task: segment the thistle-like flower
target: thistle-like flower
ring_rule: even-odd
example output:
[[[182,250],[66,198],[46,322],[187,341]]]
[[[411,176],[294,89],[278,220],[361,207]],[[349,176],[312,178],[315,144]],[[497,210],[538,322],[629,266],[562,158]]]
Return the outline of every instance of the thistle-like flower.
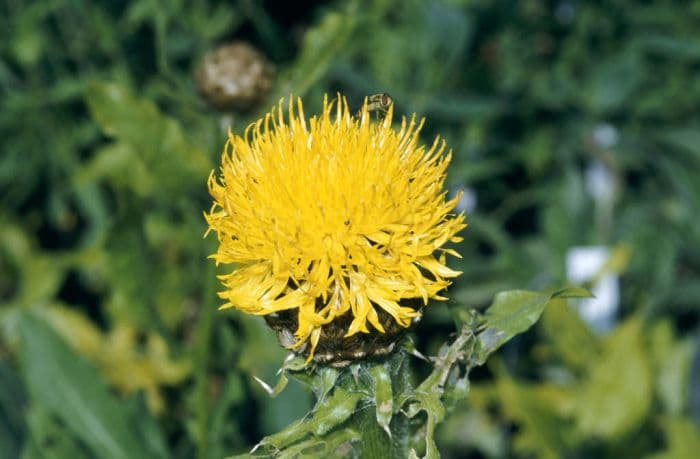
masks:
[[[215,204],[205,216],[210,229],[218,234],[219,248],[211,257],[219,264],[236,264],[233,272],[220,276],[225,289],[218,295],[227,302],[221,308],[232,307],[251,314],[264,315],[285,346],[320,362],[340,364],[357,358],[388,353],[399,336],[418,318],[430,299],[444,300],[441,293],[459,272],[446,267],[445,254],[460,256],[444,244],[462,240],[456,234],[465,227],[463,214],[451,214],[458,199],[447,200],[443,184],[452,152],[445,153],[445,142],[437,138],[429,149],[418,142],[423,120],[402,118],[400,129],[392,128],[392,106],[381,121],[372,120],[366,103],[355,117],[343,97],[330,103],[326,97],[321,115],[305,119],[301,100],[290,101],[285,118],[282,102],[262,119],[248,127],[242,137],[230,133],[224,149],[219,178],[212,171],[208,185]]]

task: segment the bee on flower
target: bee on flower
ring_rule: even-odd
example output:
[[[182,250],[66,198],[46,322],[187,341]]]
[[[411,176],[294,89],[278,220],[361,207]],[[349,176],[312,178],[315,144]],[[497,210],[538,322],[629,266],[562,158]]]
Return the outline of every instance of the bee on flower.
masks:
[[[367,112],[372,112],[376,113],[380,117],[385,115],[389,109],[389,107],[393,105],[393,98],[389,94],[385,93],[379,93],[367,97],[366,105],[367,107]],[[362,115],[362,108],[357,112],[356,116],[359,117]]]
[[[446,265],[446,255],[460,256],[445,244],[462,240],[457,233],[465,227],[464,215],[452,213],[459,198],[448,200],[443,186],[451,152],[445,153],[446,143],[437,137],[429,147],[419,142],[423,120],[403,118],[398,130],[392,126],[393,106],[388,99],[384,118],[374,122],[369,115],[374,102],[367,100],[356,117],[342,96],[331,102],[325,97],[321,114],[306,119],[301,100],[290,101],[285,111],[283,101],[260,120],[248,127],[243,136],[230,133],[224,149],[219,175],[212,172],[207,185],[215,203],[205,217],[211,231],[217,232],[219,248],[211,257],[219,264],[235,264],[233,271],[220,277],[224,288],[219,294],[227,307],[262,316],[276,332],[282,345],[315,361],[340,366],[357,359],[388,354],[431,299],[444,300],[443,291],[459,273]]]

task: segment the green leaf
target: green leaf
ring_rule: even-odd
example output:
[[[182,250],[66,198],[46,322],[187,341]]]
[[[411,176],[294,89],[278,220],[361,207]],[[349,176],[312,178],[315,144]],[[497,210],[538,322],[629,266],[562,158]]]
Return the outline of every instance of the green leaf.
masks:
[[[256,376],[252,376],[265,390],[273,398],[277,397],[286,387],[289,381],[287,374],[290,371],[301,371],[307,368],[308,365],[303,357],[299,356],[293,356],[295,357],[285,359],[284,363],[278,372],[279,374],[279,379],[275,386],[273,387],[268,384],[260,378]]]
[[[150,175],[158,178],[160,187],[165,187],[182,193],[183,187],[203,183],[211,167],[209,160],[202,150],[188,141],[179,122],[172,118],[161,113],[157,106],[150,100],[138,98],[121,85],[93,82],[87,90],[86,101],[93,117],[98,123],[105,134],[127,145],[118,147],[114,150],[103,150],[91,168],[99,172],[105,170],[113,163],[123,169],[125,164],[139,164],[143,169],[140,173],[145,175],[144,179]],[[110,159],[110,153],[117,155],[117,159]]]
[[[547,384],[533,385],[520,384],[512,379],[505,372],[501,372],[500,376],[497,380],[497,390],[503,407],[508,417],[514,419],[519,427],[514,443],[515,448],[526,456],[534,453],[535,457],[549,458],[554,459],[562,456],[568,444],[568,440],[571,436],[571,429],[556,412],[557,408],[567,401],[552,397],[550,393],[555,389]]]
[[[156,146],[164,128],[164,121],[153,101],[138,99],[126,88],[117,84],[94,82],[89,87],[86,94],[86,101],[93,117],[107,136],[126,139],[133,145],[144,146]]]
[[[661,424],[666,435],[668,448],[664,452],[650,456],[650,459],[694,459],[700,450],[700,431],[696,425],[689,419],[681,417],[663,417]]]
[[[554,292],[551,296],[552,299],[558,298],[562,298],[566,299],[571,298],[592,298],[593,294],[587,289],[582,287],[565,287]]]
[[[140,442],[136,434],[139,424],[134,425],[125,408],[107,389],[94,368],[79,355],[73,352],[50,327],[32,313],[23,314],[20,322],[21,352],[25,382],[32,401],[60,420],[70,431],[84,442],[96,457],[108,459],[169,457],[160,454],[161,448],[152,449]],[[155,443],[163,444],[162,439]]]
[[[645,34],[640,34],[636,40],[641,47],[651,52],[664,56],[670,56],[682,59],[687,59],[694,60],[700,58],[700,42],[694,38],[684,37],[680,38],[677,34],[663,34],[649,30]]]
[[[346,428],[331,432],[320,439],[314,438],[296,444],[287,448],[278,455],[279,459],[312,459],[322,457],[351,457],[349,448],[344,455],[336,450],[344,443],[359,439],[358,433],[352,429]]]
[[[78,440],[76,435],[59,422],[44,409],[34,405],[26,412],[26,420],[29,432],[21,457],[27,459],[39,458],[44,459],[88,459],[85,449]],[[11,457],[16,458],[21,456],[17,455]]]
[[[538,320],[545,308],[553,299],[562,298],[576,298],[593,296],[587,290],[577,287],[563,288],[551,294],[519,290],[503,292],[496,295],[494,302],[486,311],[484,329],[479,335],[479,340],[482,347],[477,357],[477,361],[481,363],[493,352],[516,335],[522,333],[531,327]]]
[[[674,415],[681,415],[688,403],[691,374],[692,359],[694,352],[694,347],[692,341],[688,339],[678,341],[674,335],[672,325],[667,319],[654,325],[649,334],[650,340],[649,345],[653,359],[656,382],[656,392],[666,413]]]
[[[425,459],[436,459],[440,457],[439,452],[435,443],[434,436],[436,426],[444,419],[445,413],[445,409],[440,399],[439,394],[416,391],[411,397],[412,404],[409,407],[407,414],[410,417],[414,417],[419,411],[425,411],[427,418],[427,423],[425,431],[425,444],[426,450]]]
[[[138,420],[138,429],[136,429],[136,435],[140,443],[144,445],[146,450],[149,451],[152,457],[165,458],[171,457],[165,442],[165,439],[156,420],[150,414],[148,410],[145,392],[141,392],[136,395],[129,398],[124,405],[125,411],[128,415],[130,420]]]
[[[657,138],[665,145],[694,155],[700,159],[700,127],[692,125],[689,126],[681,127],[669,127],[657,135]]]
[[[554,353],[572,370],[584,371],[592,360],[600,353],[600,341],[589,328],[575,309],[565,304],[556,307],[550,307],[544,311],[541,322],[541,327],[548,342],[552,345]]]
[[[376,415],[377,422],[387,433],[391,438],[391,433],[389,425],[393,415],[393,396],[391,376],[388,366],[389,364],[385,362],[384,364],[378,364],[371,367],[369,372],[374,384],[374,388]]]
[[[25,425],[25,399],[21,384],[17,376],[12,369],[0,361],[0,394],[0,412],[2,412],[2,416],[0,416],[0,459],[9,459],[18,457],[23,440]]]
[[[318,401],[311,419],[303,419],[290,425],[278,433],[265,437],[258,446],[270,445],[278,449],[282,449],[303,440],[310,434],[318,436],[323,436],[345,421],[354,413],[356,404],[364,395],[358,392],[350,392],[337,386],[331,395]]]
[[[640,54],[636,48],[629,47],[616,55],[612,55],[592,67],[592,73],[583,92],[584,102],[591,111],[598,113],[603,113],[620,109],[637,90],[643,82],[643,78],[646,74]]]
[[[516,335],[525,331],[536,322],[544,309],[551,296],[546,294],[536,292],[524,291],[509,291],[496,294],[494,303],[488,308],[485,314],[485,326],[489,329],[494,329],[511,337]]]
[[[229,454],[228,445],[243,445],[244,441],[238,427],[239,423],[231,422],[230,413],[236,412],[240,404],[244,402],[246,394],[242,379],[237,373],[232,372],[227,378],[223,388],[221,394],[213,405],[207,434],[209,443],[209,457],[217,458],[221,458]]]
[[[583,435],[612,439],[618,438],[631,432],[641,424],[650,409],[653,395],[652,368],[642,342],[642,321],[637,317],[633,317],[620,326],[605,344],[601,358],[592,364],[589,375],[582,388],[581,395],[577,400],[577,428]]]
[[[294,65],[283,75],[286,82],[271,98],[275,103],[280,97],[285,97],[291,94],[302,96],[326,73],[332,60],[345,49],[346,45],[357,25],[357,2],[349,2],[345,14],[337,12],[330,12],[324,15],[320,22],[307,30],[301,48],[301,52]]]
[[[315,410],[313,418],[309,424],[313,431],[317,435],[324,435],[336,426],[348,419],[353,413],[358,402],[363,396],[361,393],[349,392],[339,387],[337,387],[332,395],[326,400]]]

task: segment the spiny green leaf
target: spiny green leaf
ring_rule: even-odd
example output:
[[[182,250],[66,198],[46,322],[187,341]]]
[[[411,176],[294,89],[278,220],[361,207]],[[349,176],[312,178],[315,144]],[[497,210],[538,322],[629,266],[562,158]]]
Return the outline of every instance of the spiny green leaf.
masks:
[[[287,373],[290,371],[301,371],[307,368],[307,365],[304,358],[299,356],[294,356],[291,358],[287,358],[278,372],[280,376],[276,385],[272,387],[257,376],[253,376],[256,381],[260,384],[271,397],[275,398],[282,392],[287,385],[288,381]]]
[[[376,419],[379,424],[387,433],[391,438],[391,432],[389,427],[393,414],[393,397],[391,375],[388,367],[388,363],[374,365],[370,370],[370,375],[374,383],[375,406],[376,412]]]
[[[315,410],[313,419],[308,423],[316,435],[324,435],[333,428],[343,422],[351,416],[355,410],[357,403],[363,396],[361,393],[349,392],[337,386],[334,393],[322,404]]]
[[[308,434],[310,430],[306,421],[302,419],[290,424],[282,430],[276,433],[263,438],[254,449],[254,450],[261,446],[271,445],[277,449],[281,449],[305,438]]]
[[[330,396],[319,401],[315,408],[311,419],[303,419],[292,424],[278,433],[265,437],[258,446],[271,445],[278,449],[283,449],[300,441],[310,434],[322,436],[348,419],[353,413],[358,402],[363,394],[349,391],[337,386]]]
[[[320,439],[314,438],[301,442],[287,448],[279,454],[278,459],[301,459],[306,458],[311,459],[321,457],[339,457],[337,449],[344,443],[359,439],[359,434],[353,429],[346,428],[337,430],[324,436]]]

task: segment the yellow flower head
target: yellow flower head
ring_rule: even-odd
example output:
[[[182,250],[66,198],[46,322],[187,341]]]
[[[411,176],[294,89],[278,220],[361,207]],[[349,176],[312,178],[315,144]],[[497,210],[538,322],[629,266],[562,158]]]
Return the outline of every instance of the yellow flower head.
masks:
[[[400,130],[393,129],[391,107],[382,121],[373,121],[366,104],[355,117],[344,98],[331,102],[325,97],[321,115],[305,119],[301,100],[290,102],[285,119],[282,102],[259,121],[248,127],[243,137],[230,133],[223,154],[219,178],[211,174],[208,185],[215,204],[205,217],[210,229],[218,233],[219,249],[212,257],[218,263],[237,265],[232,273],[220,276],[225,289],[219,294],[226,302],[222,307],[270,317],[292,313],[295,328],[289,347],[307,350],[311,359],[327,325],[344,323],[343,336],[348,338],[359,333],[385,333],[386,317],[405,329],[421,312],[406,304],[425,305],[429,299],[444,299],[439,293],[451,283],[448,279],[461,274],[445,266],[445,253],[459,256],[454,250],[442,248],[448,241],[459,242],[458,232],[465,227],[464,216],[451,214],[457,199],[447,200],[443,184],[452,153],[444,155],[445,143],[437,138],[429,149],[418,141],[423,121],[402,119]]]

